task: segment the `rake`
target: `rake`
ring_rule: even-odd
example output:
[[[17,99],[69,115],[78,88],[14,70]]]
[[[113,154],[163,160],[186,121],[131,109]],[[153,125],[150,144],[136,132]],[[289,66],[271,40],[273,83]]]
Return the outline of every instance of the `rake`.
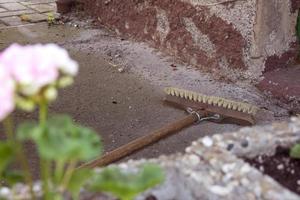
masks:
[[[249,126],[255,124],[255,116],[258,110],[256,106],[251,105],[247,103],[237,102],[218,97],[209,96],[186,90],[170,87],[165,89],[166,96],[164,100],[167,103],[173,106],[186,110],[189,116],[169,124],[149,134],[132,141],[112,151],[107,153],[101,157],[80,166],[79,168],[90,168],[106,166],[123,158],[141,149],[173,134],[183,129],[196,123],[197,124],[203,121],[209,121],[217,123],[228,123]]]

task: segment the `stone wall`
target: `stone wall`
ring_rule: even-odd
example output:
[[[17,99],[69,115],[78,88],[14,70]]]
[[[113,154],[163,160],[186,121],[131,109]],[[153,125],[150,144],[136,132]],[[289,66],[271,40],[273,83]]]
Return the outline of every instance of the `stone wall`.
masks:
[[[85,10],[97,18],[100,23],[114,30],[119,34],[133,38],[139,41],[145,41],[159,49],[199,68],[212,72],[217,75],[233,81],[242,79],[253,80],[257,80],[263,72],[272,70],[278,67],[282,67],[293,61],[296,55],[296,44],[295,29],[298,10],[298,0],[220,0],[126,0],[122,1],[116,0],[86,0],[85,5]]]
[[[166,179],[163,184],[141,195],[137,200],[143,200],[150,195],[155,197],[160,200],[167,200],[182,199],[187,200],[210,199],[235,200],[284,200],[296,200],[300,199],[299,195],[293,193],[281,185],[269,176],[254,168],[244,161],[244,158],[251,158],[261,155],[274,155],[277,147],[289,148],[300,141],[300,118],[293,118],[288,122],[278,122],[271,125],[260,127],[246,127],[236,132],[217,134],[211,137],[207,136],[192,143],[190,147],[186,148],[185,154],[166,156],[162,156],[156,159],[131,161],[119,164],[118,167],[128,170],[149,162],[157,163],[165,169]]]

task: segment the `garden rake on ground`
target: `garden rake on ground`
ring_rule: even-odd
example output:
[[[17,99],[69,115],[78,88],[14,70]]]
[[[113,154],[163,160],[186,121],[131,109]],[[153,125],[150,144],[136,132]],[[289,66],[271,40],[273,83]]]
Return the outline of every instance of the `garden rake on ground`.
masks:
[[[176,88],[170,88],[165,89],[166,96],[164,100],[165,102],[174,106],[185,110],[189,115],[182,119],[167,125],[156,131],[137,139],[114,150],[107,153],[103,156],[90,162],[83,164],[78,168],[84,168],[86,167],[91,168],[105,166],[121,159],[131,154],[136,151],[156,142],[181,130],[193,124],[197,124],[203,121],[209,121],[217,123],[232,123],[240,125],[244,125],[248,126],[256,123],[254,117],[258,111],[258,107],[245,103],[237,102],[218,97],[208,96],[194,92]]]

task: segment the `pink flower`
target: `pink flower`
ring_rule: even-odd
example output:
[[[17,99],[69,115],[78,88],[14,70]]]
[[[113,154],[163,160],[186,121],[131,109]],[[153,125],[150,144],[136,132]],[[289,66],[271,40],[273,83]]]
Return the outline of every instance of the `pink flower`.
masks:
[[[8,70],[2,65],[0,65],[0,121],[1,121],[7,117],[14,109],[15,105],[14,100],[14,89],[15,89],[13,80],[11,78]]]
[[[40,89],[55,82],[59,77],[59,73],[75,76],[78,70],[78,64],[70,58],[67,51],[54,44],[50,44],[44,45],[40,44],[24,46],[21,46],[17,44],[13,44],[3,52],[0,56],[0,63],[7,67],[17,84],[21,86],[21,92],[26,95],[34,95],[38,93]]]
[[[77,75],[78,71],[78,63],[71,59],[67,51],[64,49],[55,44],[48,44],[44,46],[46,54],[51,57],[60,71],[61,72],[66,75],[74,76]]]
[[[3,52],[0,57],[0,63],[6,66],[15,80],[21,87],[24,94],[28,95],[32,95],[36,93],[44,86],[51,83],[56,80],[58,76],[58,72],[56,66],[52,63],[50,58],[43,51],[42,45],[26,46],[22,46],[15,44],[12,45]]]

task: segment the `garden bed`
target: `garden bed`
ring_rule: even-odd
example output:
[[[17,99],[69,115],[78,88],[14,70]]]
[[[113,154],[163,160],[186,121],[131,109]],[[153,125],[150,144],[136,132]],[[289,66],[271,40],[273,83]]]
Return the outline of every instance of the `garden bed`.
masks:
[[[280,148],[277,148],[276,152],[273,156],[263,155],[256,156],[255,158],[251,159],[246,159],[246,162],[250,163],[251,165],[252,166],[260,170],[261,172],[270,176],[280,183],[283,186],[300,195],[300,160],[298,159],[292,159],[289,154],[289,149],[278,147]]]

